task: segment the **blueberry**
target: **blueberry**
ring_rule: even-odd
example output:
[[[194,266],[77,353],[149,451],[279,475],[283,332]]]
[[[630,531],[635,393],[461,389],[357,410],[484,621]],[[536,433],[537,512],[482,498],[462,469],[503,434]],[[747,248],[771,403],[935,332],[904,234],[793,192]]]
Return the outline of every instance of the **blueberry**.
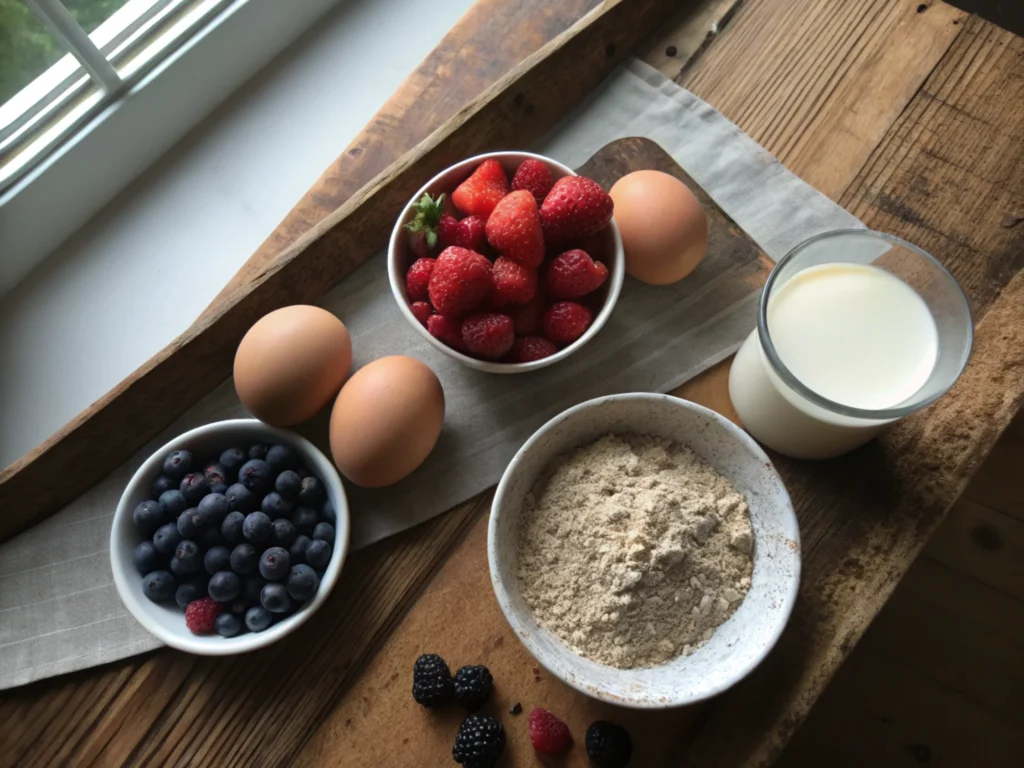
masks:
[[[306,562],[306,551],[310,541],[309,537],[304,535],[298,535],[289,547],[289,553],[290,561],[294,564]]]
[[[253,512],[245,517],[243,524],[243,535],[246,540],[255,543],[260,543],[269,539],[272,532],[272,524],[270,518],[262,512]]]
[[[204,551],[216,546],[225,544],[218,525],[211,527],[206,527],[201,530],[196,540],[200,547]]]
[[[231,551],[228,547],[221,545],[216,545],[207,550],[204,556],[204,566],[207,572],[211,575],[220,571],[231,570],[230,559]]]
[[[193,574],[198,572],[202,569],[203,561],[202,553],[196,542],[189,540],[183,540],[178,543],[174,550],[174,556],[171,562],[171,568],[178,576]]]
[[[169,454],[164,461],[162,470],[164,475],[173,480],[179,480],[192,471],[194,460],[191,452],[184,450],[177,450]]]
[[[136,527],[145,534],[148,535],[161,526],[167,523],[170,517],[160,504],[154,500],[148,500],[142,502],[134,509],[132,517]]]
[[[200,500],[210,492],[210,485],[202,473],[197,472],[186,475],[181,481],[179,489],[188,503],[196,506]]]
[[[191,578],[183,582],[176,588],[175,599],[179,607],[184,610],[189,603],[207,596],[207,579]]]
[[[318,521],[318,516],[315,510],[305,507],[297,507],[292,515],[291,519],[297,531],[301,534],[311,537]]]
[[[320,522],[315,527],[312,538],[315,540],[319,539],[332,544],[335,540],[335,529],[331,524],[324,522]]]
[[[227,544],[233,546],[243,541],[243,523],[246,515],[239,511],[233,511],[228,513],[221,524],[221,533],[222,537]]]
[[[284,500],[277,492],[271,492],[264,497],[261,504],[261,511],[273,520],[284,517],[291,513],[294,507],[293,502]]]
[[[259,564],[259,570],[261,575],[269,581],[279,581],[283,579],[288,575],[290,566],[289,556],[288,551],[281,547],[270,547],[262,554]]]
[[[225,482],[230,483],[237,479],[237,474],[240,467],[244,464],[248,457],[246,452],[239,448],[229,448],[220,454],[219,463],[225,471]]]
[[[177,489],[178,485],[177,481],[173,480],[165,475],[159,475],[153,482],[151,488],[151,493],[154,498],[159,498],[165,491]]]
[[[219,602],[228,602],[237,597],[241,590],[241,582],[238,575],[231,571],[226,570],[215,573],[211,577],[208,586],[208,593],[211,598]]]
[[[239,511],[246,514],[257,509],[258,500],[255,494],[246,487],[238,482],[228,487],[225,496],[227,498],[230,510],[235,511]]]
[[[240,633],[242,628],[242,622],[238,617],[231,613],[220,613],[215,620],[215,629],[218,634],[224,637],[232,637]]]
[[[161,554],[152,542],[148,540],[144,540],[137,545],[133,553],[133,561],[135,566],[142,575],[165,568],[167,565],[167,557]]]
[[[288,446],[279,444],[271,447],[268,451],[265,459],[273,474],[277,474],[286,470],[290,470],[298,463],[298,457],[294,449]]]
[[[210,493],[202,498],[197,505],[197,510],[205,526],[214,526],[219,527],[229,510],[229,503],[227,499],[223,494],[217,493]]]
[[[334,525],[336,521],[336,514],[333,506],[330,500],[326,500],[322,508],[320,517],[322,521]]]
[[[279,614],[290,612],[292,605],[286,588],[283,584],[275,583],[269,583],[262,588],[261,595],[261,606],[270,612]]]
[[[305,553],[305,561],[317,571],[321,571],[325,570],[330,561],[332,553],[331,545],[327,542],[320,539],[315,539],[308,544]]]
[[[211,487],[218,485],[228,486],[228,473],[222,465],[216,462],[212,462],[207,464],[204,470],[204,475]]]
[[[275,481],[275,489],[281,497],[290,501],[297,500],[300,491],[302,480],[298,473],[292,470],[285,470],[278,475]]]
[[[172,574],[165,570],[157,570],[143,576],[143,592],[149,599],[155,602],[160,602],[169,600],[174,596],[177,585],[176,581]]]
[[[321,508],[326,498],[325,488],[318,478],[311,476],[303,478],[298,500],[301,505],[317,509]]]
[[[254,606],[246,612],[244,621],[249,630],[253,632],[259,632],[263,631],[269,627],[273,621],[273,617],[271,613],[261,606]]]
[[[155,546],[162,554],[170,556],[174,551],[176,546],[183,539],[177,528],[176,524],[169,523],[162,526],[155,531],[153,535],[153,542]]]
[[[182,537],[188,539],[194,539],[198,537],[203,525],[202,519],[195,507],[183,511],[177,520],[177,528]]]
[[[257,568],[259,560],[259,556],[255,548],[250,543],[242,543],[235,546],[230,555],[230,565],[233,571],[239,574],[248,574],[254,572]]]
[[[243,579],[242,590],[239,598],[244,602],[246,608],[260,604],[260,594],[263,587],[267,582],[262,576],[254,574],[247,576]]]
[[[248,459],[254,459],[265,460],[268,452],[268,446],[264,444],[253,444],[248,451]]]
[[[293,543],[297,535],[294,525],[288,519],[281,518],[273,521],[272,527],[273,531],[272,536],[274,542],[279,546],[288,547]]]
[[[309,565],[299,564],[292,567],[287,578],[286,587],[289,594],[293,599],[301,603],[312,598],[316,592],[319,585],[319,578],[315,572]]]
[[[159,497],[158,501],[170,518],[176,519],[189,505],[184,495],[177,488],[163,492]]]
[[[257,495],[262,495],[269,491],[273,481],[268,463],[260,459],[251,459],[240,468],[238,482]]]

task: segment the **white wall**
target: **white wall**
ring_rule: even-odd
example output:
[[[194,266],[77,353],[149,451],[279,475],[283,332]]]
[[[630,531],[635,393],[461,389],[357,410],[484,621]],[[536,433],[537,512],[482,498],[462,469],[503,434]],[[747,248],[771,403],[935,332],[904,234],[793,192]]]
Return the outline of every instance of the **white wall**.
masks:
[[[0,301],[0,466],[6,466],[53,433],[184,330],[207,305],[311,185],[466,10],[473,0],[350,0],[331,13],[159,161]]]

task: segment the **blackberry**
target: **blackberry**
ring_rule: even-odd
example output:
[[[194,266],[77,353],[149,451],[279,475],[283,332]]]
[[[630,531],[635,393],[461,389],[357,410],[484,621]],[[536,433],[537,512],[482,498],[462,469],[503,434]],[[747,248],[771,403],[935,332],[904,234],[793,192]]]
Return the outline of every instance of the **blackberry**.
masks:
[[[216,632],[223,637],[232,637],[238,634],[242,628],[242,623],[236,615],[225,611],[217,616],[214,627]]]
[[[183,450],[178,450],[172,452],[165,458],[162,469],[163,474],[173,480],[180,480],[187,474],[192,471],[193,462],[194,462],[193,456],[189,451]]]
[[[335,529],[330,523],[320,522],[315,526],[312,538],[315,540],[322,540],[329,543],[335,541]]]
[[[266,462],[260,459],[251,459],[239,469],[238,482],[257,495],[262,495],[268,492],[272,486],[273,480],[269,466]]]
[[[629,734],[624,727],[608,721],[595,721],[587,730],[585,740],[587,753],[593,764],[599,768],[623,768],[627,766],[632,755],[632,742]]]
[[[167,559],[155,546],[151,541],[145,540],[137,545],[133,553],[133,561],[138,571],[142,575],[165,568],[167,564]]]
[[[272,473],[278,474],[286,470],[291,470],[298,462],[298,457],[295,451],[291,447],[284,445],[274,445],[268,451],[265,459],[270,468]]]
[[[326,493],[323,485],[319,479],[313,476],[309,476],[302,480],[298,499],[299,504],[317,509],[321,507],[326,499]]]
[[[240,483],[236,483],[228,487],[224,495],[227,498],[230,510],[234,511],[238,511],[246,514],[255,510],[257,506],[258,502],[256,495],[245,486]]]
[[[439,656],[435,654],[425,654],[420,656],[414,664],[412,693],[415,700],[424,707],[432,708],[437,707],[445,703],[450,699],[452,692],[452,683],[450,670],[446,662]]]
[[[133,512],[133,521],[136,527],[142,531],[146,535],[152,534],[155,530],[169,521],[170,517],[161,505],[156,500],[148,500],[140,503]]]
[[[179,486],[179,490],[189,504],[196,505],[210,492],[210,485],[205,476],[200,472],[196,472],[185,475]]]
[[[309,565],[299,564],[292,567],[287,578],[286,587],[290,597],[300,603],[310,599],[314,596],[319,585],[319,578],[315,572]]]
[[[167,523],[156,530],[153,535],[153,542],[157,550],[161,553],[169,556],[174,552],[175,548],[182,539],[182,537],[175,523]]]
[[[230,483],[236,481],[238,471],[248,458],[247,453],[239,448],[229,448],[220,454],[218,463],[225,471],[225,482]]]
[[[281,547],[270,547],[262,554],[259,564],[259,571],[262,576],[270,581],[280,581],[284,579],[288,576],[290,565],[288,551]]]
[[[222,537],[226,543],[231,546],[235,546],[243,541],[243,526],[245,515],[239,511],[233,511],[228,513],[221,524],[221,533]]]
[[[285,470],[278,475],[275,481],[275,490],[281,497],[290,501],[295,501],[298,497],[301,487],[302,480],[299,474],[292,470]]]
[[[197,508],[190,508],[181,513],[177,520],[176,526],[183,539],[197,539],[203,526],[202,518],[199,514]]]
[[[467,768],[491,768],[503,752],[505,745],[505,734],[503,726],[495,719],[484,715],[474,714],[467,717],[460,727],[452,752],[453,759]]]
[[[261,511],[265,514],[272,520],[276,520],[285,517],[291,513],[294,506],[293,502],[284,499],[278,492],[274,491],[267,494],[263,499],[261,503]]]
[[[197,507],[198,513],[202,520],[204,525],[208,526],[219,527],[229,511],[229,503],[227,499],[223,494],[211,492],[199,501]]]
[[[493,690],[493,678],[487,666],[477,665],[475,666],[464,666],[458,669],[453,680],[453,690],[456,701],[461,705],[471,711],[479,709],[487,700]]]
[[[151,486],[151,493],[153,497],[157,499],[165,492],[169,490],[176,490],[179,483],[164,475],[159,475],[153,482]]]
[[[330,561],[332,553],[331,545],[327,542],[317,538],[309,543],[305,551],[304,560],[317,571],[324,571],[327,567]]]

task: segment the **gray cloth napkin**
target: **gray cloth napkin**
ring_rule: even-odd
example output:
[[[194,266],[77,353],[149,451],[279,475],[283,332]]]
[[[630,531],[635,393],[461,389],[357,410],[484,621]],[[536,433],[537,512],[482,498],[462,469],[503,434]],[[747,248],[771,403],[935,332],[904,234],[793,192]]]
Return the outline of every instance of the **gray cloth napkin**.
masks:
[[[627,391],[667,391],[732,353],[753,326],[758,292],[743,278],[757,269],[755,264],[737,265],[711,254],[692,276],[673,287],[655,288],[627,279],[613,317],[593,342],[563,363],[530,375],[494,376],[467,369],[429,347],[399,314],[389,289],[381,252],[326,295],[320,303],[344,319],[353,336],[356,366],[387,354],[407,354],[425,361],[441,377],[448,409],[442,438],[424,466],[392,488],[367,492],[347,485],[353,517],[352,547],[360,547],[417,524],[496,484],[513,453],[546,420],[573,404],[603,394]],[[0,547],[0,690],[119,659],[160,646],[125,610],[113,586],[108,559],[108,537],[112,515],[125,484],[139,464],[169,438],[201,423],[246,415],[228,380],[196,405],[163,434],[62,511]],[[658,142],[772,258],[778,258],[808,236],[837,228],[861,226],[855,218],[786,170],[768,153],[710,106],[635,59],[615,73],[575,112],[534,149],[576,168],[617,137],[646,136]],[[324,448],[325,425],[316,422],[302,430]]]

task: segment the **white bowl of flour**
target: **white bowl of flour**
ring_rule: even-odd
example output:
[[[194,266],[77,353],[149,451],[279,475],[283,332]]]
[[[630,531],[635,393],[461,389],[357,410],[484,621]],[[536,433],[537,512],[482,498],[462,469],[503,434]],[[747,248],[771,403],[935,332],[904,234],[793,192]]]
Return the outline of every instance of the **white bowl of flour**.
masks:
[[[513,630],[538,662],[569,685],[597,699],[635,708],[660,708],[685,705],[716,695],[747,675],[773,647],[792,611],[799,583],[800,549],[797,521],[786,489],[767,456],[743,430],[707,408],[667,395],[636,393],[597,398],[569,409],[540,428],[516,454],[503,475],[493,502],[488,535],[489,570],[497,599]]]

